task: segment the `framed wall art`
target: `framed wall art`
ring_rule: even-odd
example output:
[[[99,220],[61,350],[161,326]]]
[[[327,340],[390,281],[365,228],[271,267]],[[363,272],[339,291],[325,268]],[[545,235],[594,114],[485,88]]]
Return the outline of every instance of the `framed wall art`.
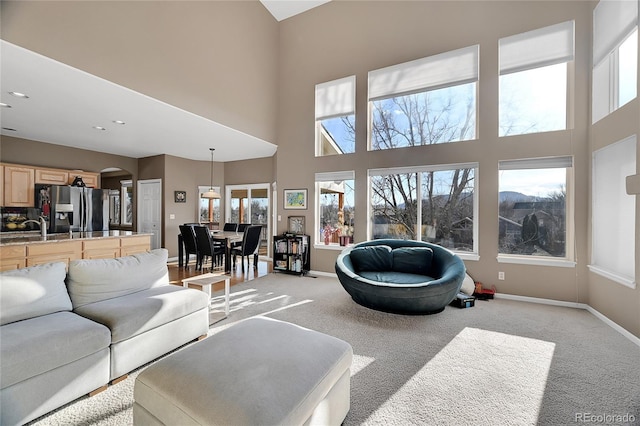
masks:
[[[177,203],[185,203],[186,201],[186,191],[174,191],[174,202]]]
[[[307,189],[284,189],[284,209],[307,209]]]
[[[305,234],[305,216],[288,216],[288,231],[294,234]]]

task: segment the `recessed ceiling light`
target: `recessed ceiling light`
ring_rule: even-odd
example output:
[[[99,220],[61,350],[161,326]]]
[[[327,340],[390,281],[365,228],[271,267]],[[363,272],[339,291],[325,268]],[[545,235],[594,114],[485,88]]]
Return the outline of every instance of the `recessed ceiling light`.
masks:
[[[12,91],[8,93],[15,97],[26,99],[30,97],[29,96],[23,93],[19,92]]]
[[[11,105],[5,103],[1,103],[0,101],[0,107],[9,108],[11,108]]]
[[[94,129],[99,130],[103,130],[103,131],[107,129],[101,126],[93,126]]]
[[[2,130],[10,131],[15,132],[17,132],[17,130],[12,128],[4,127],[2,127]]]
[[[125,123],[124,121],[120,120],[113,120],[113,123],[121,125],[124,125]]]

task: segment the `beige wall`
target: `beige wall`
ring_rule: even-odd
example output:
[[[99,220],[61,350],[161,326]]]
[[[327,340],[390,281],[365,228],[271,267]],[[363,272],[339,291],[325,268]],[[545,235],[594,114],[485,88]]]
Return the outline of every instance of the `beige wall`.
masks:
[[[479,261],[465,262],[473,277],[506,293],[586,303],[586,246],[588,153],[587,114],[591,11],[587,2],[344,2],[331,3],[281,23],[280,46],[281,53],[278,158],[277,180],[279,189],[290,187],[314,187],[314,172],[319,171],[356,170],[356,240],[366,240],[367,170],[373,168],[427,164],[442,164],[479,161],[479,173],[476,189],[479,199]],[[379,152],[367,152],[367,71],[480,43],[480,63],[478,140]],[[541,156],[574,155],[576,164],[576,226],[578,230],[578,258],[582,260],[576,268],[564,268],[497,264],[498,207],[497,196],[498,160]],[[497,135],[498,41],[500,37],[530,30],[571,19],[576,19],[576,31],[575,128],[571,130],[499,139]],[[356,74],[356,154],[314,158],[314,84]],[[332,272],[337,253],[320,248],[312,251],[312,269]],[[313,223],[314,201],[305,213],[307,222]],[[506,272],[506,281],[497,281],[498,270]],[[323,31],[329,21],[332,31]],[[286,223],[280,222],[279,230],[283,231]]]
[[[595,3],[570,1],[540,2],[360,2],[337,1],[281,22],[280,51],[281,55],[277,183],[279,190],[289,187],[314,188],[314,173],[318,171],[356,170],[356,240],[367,239],[367,169],[374,168],[426,164],[443,164],[474,161],[480,162],[476,189],[479,200],[479,261],[465,261],[468,270],[474,278],[488,285],[494,284],[503,293],[589,304],[636,335],[640,337],[640,289],[630,289],[595,276],[588,272],[589,253],[590,165],[592,150],[600,145],[614,142],[631,133],[638,133],[638,101],[618,112],[617,117],[593,131],[604,135],[590,138],[590,89],[592,9]],[[367,152],[367,71],[479,43],[480,47],[480,79],[478,91],[478,140],[380,152]],[[574,155],[575,191],[575,242],[577,266],[572,268],[507,264],[497,263],[498,205],[497,198],[498,160],[553,156],[555,155]],[[576,49],[574,78],[570,84],[572,112],[570,130],[504,138],[497,137],[498,59],[498,38],[561,22],[575,19]],[[314,85],[350,75],[356,75],[356,153],[337,157],[314,158]],[[312,250],[312,269],[331,272],[338,252],[317,248]],[[315,202],[312,198],[310,208],[304,212],[308,223],[313,223]],[[498,271],[505,271],[505,281],[497,281]],[[279,232],[287,227],[284,221],[279,224]],[[638,251],[636,255],[636,274],[638,274]],[[640,224],[635,233],[640,236]],[[331,31],[325,31],[329,22]]]
[[[636,229],[635,266],[636,288],[632,289],[589,271],[588,282],[589,305],[640,338],[640,286],[637,282],[640,275],[640,196],[636,196]],[[590,152],[594,151],[619,141],[633,134],[640,136],[640,102],[637,98],[631,102],[593,125],[590,134]],[[637,172],[640,172],[640,145],[638,145],[636,156]],[[589,257],[591,254],[591,230],[589,226],[587,230],[589,249]],[[591,189],[591,176],[589,176],[589,186]],[[640,77],[638,86],[640,88]]]
[[[640,289],[630,289],[587,272],[590,253],[590,160],[592,151],[640,131],[638,99],[591,128],[590,123],[591,14],[594,2],[580,1],[528,2],[348,1],[337,0],[277,24],[258,2],[2,2],[2,32],[7,40],[279,145],[273,159],[231,163],[216,167],[216,184],[277,181],[279,198],[284,188],[310,188],[310,207],[303,211],[310,231],[314,220],[314,173],[320,171],[356,170],[356,239],[366,239],[367,172],[370,168],[479,161],[476,192],[479,200],[479,261],[465,261],[474,278],[504,293],[573,302],[587,303],[640,338]],[[367,152],[367,71],[475,44],[480,44],[480,64],[478,140],[381,152]],[[557,155],[575,156],[575,226],[577,267],[571,268],[498,264],[497,259],[497,164],[501,160]],[[571,85],[572,125],[570,130],[498,139],[498,38],[575,18],[576,26],[575,74]],[[314,158],[314,84],[350,75],[357,75],[356,153],[337,157]],[[198,182],[208,183],[209,164],[163,156],[139,160],[139,178],[163,178],[165,204],[164,243],[175,256],[176,224],[196,220],[195,191]],[[312,249],[312,269],[331,273],[338,251]],[[14,140],[9,143],[9,157],[18,162],[29,157]],[[173,190],[187,190],[187,204],[179,205],[173,203]],[[278,202],[278,213],[283,215],[274,232],[284,232],[288,213]],[[65,155],[44,154],[41,158],[63,163]],[[636,277],[639,273],[640,247],[636,247]],[[636,235],[640,235],[640,209],[638,205]],[[498,270],[507,273],[505,281],[497,281]],[[165,219],[176,213],[175,222]],[[6,161],[3,138],[2,161]]]
[[[278,58],[277,22],[258,1],[3,1],[0,6],[2,39],[209,119],[273,143],[276,139],[277,62]]]

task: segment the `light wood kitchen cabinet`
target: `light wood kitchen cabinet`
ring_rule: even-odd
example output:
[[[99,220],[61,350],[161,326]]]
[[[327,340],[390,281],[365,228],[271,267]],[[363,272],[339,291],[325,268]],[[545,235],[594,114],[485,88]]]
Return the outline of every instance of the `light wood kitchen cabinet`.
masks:
[[[124,238],[120,239],[121,249],[120,256],[127,256],[133,254],[144,252],[150,250],[150,235],[142,235],[140,236],[136,236]]]
[[[87,240],[83,242],[83,259],[115,258],[120,256],[121,251],[120,246],[120,238],[109,238],[107,239]]]
[[[82,171],[74,170],[70,170],[68,178],[68,184],[72,184],[74,180],[77,176],[81,177],[84,183],[87,187],[96,188],[100,188],[99,181],[99,173],[86,172]]]
[[[35,183],[38,184],[66,185],[68,184],[69,178],[69,172],[64,170],[52,169],[47,169],[35,168]]]
[[[31,266],[53,262],[64,262],[68,266],[71,260],[82,258],[82,241],[61,241],[58,242],[31,244],[27,247],[27,255],[26,262],[27,266]]]
[[[34,207],[35,176],[34,168],[21,166],[5,165],[3,174],[4,180],[4,199],[3,206],[8,207]]]
[[[12,243],[0,246],[0,270],[10,270],[52,262],[65,262],[68,268],[70,260],[85,259],[113,258],[150,251],[150,235],[114,235],[102,238],[98,237],[81,238],[70,240],[67,235],[51,234],[46,241],[35,241],[16,244]],[[28,237],[38,239],[41,237]]]
[[[0,246],[0,271],[12,270],[26,267],[26,246],[21,246],[12,245],[8,246]]]

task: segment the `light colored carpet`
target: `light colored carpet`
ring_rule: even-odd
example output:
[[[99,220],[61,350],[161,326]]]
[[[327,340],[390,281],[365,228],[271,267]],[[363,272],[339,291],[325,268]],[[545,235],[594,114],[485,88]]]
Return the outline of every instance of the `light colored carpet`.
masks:
[[[605,424],[640,424],[640,348],[586,311],[506,300],[477,301],[474,308],[460,309],[448,306],[442,313],[426,316],[403,316],[374,311],[355,304],[335,278],[321,277],[316,278],[271,274],[265,277],[231,287],[232,312],[228,318],[213,325],[209,334],[213,334],[244,318],[260,314],[287,321],[335,336],[349,342],[354,350],[351,384],[351,409],[343,424],[426,425],[567,425],[586,422]],[[132,419],[133,385],[139,369],[126,380],[91,398],[82,398],[36,421],[37,425],[131,425]],[[213,308],[222,308],[221,296],[217,297]]]

